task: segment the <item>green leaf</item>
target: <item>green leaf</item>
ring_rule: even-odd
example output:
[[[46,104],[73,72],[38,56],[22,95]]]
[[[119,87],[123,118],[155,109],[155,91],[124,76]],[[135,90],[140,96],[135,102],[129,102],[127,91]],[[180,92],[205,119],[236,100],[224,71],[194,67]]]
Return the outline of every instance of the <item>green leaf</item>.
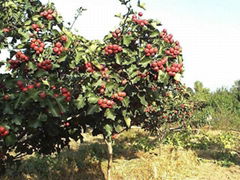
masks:
[[[121,125],[118,124],[114,126],[115,131],[118,133],[122,132],[124,129]]]
[[[115,14],[114,16],[119,18],[123,18],[122,17],[121,13],[117,13],[119,14]]]
[[[48,81],[46,80],[42,80],[42,82],[45,86],[46,85],[50,87],[50,85]]]
[[[36,15],[32,17],[33,22],[34,21],[38,21],[38,20],[41,16],[40,15]]]
[[[5,140],[6,146],[10,146],[14,145],[17,141],[17,139],[15,135],[13,134],[9,134],[11,135],[6,136]]]
[[[144,66],[144,68],[148,66],[148,64],[153,60],[148,57],[146,57],[142,59],[139,63],[143,68]]]
[[[42,122],[48,121],[46,120],[48,119],[47,115],[46,115],[42,113],[40,113],[38,117],[39,118],[33,119],[31,119],[30,123],[29,121],[29,126],[33,128],[37,128],[41,126]]]
[[[61,68],[60,67],[60,65],[55,63],[53,65],[53,69]]]
[[[10,105],[11,104],[6,103],[8,104],[5,104],[3,112],[3,114],[13,114],[13,111]]]
[[[166,72],[160,71],[158,73],[158,82],[160,82],[166,84],[168,83],[170,77],[169,76]]]
[[[65,113],[66,112],[66,108],[64,106],[61,102],[59,98],[54,99],[56,100],[58,106],[61,113]]]
[[[117,64],[121,64],[121,57],[119,53],[115,55],[116,61]]]
[[[108,119],[115,120],[116,116],[114,110],[113,109],[109,109],[109,108],[105,111],[104,116]]]
[[[177,73],[174,77],[174,78],[176,81],[180,81],[181,79],[181,74]]]
[[[32,21],[30,20],[28,20],[24,23],[26,27],[27,26],[30,25]]]
[[[22,100],[23,94],[21,93],[16,102],[14,106],[14,109],[17,109],[19,107],[20,103]]]
[[[128,107],[130,102],[129,97],[125,97],[122,102],[122,103],[124,107]]]
[[[68,55],[65,55],[63,56],[58,59],[57,60],[58,63],[64,62],[66,60],[67,56]]]
[[[145,8],[146,4],[144,3],[138,3],[138,7],[143,9],[146,10],[146,6]]]
[[[93,44],[88,48],[91,53],[92,51],[92,53],[96,51],[97,47],[98,47],[97,44]]]
[[[107,124],[103,127],[105,136],[107,136],[108,137],[112,135],[112,133],[113,127],[111,125]]]
[[[131,126],[131,118],[127,117],[124,117],[125,122],[128,128]]]
[[[134,41],[134,37],[130,35],[124,35],[123,38],[123,44],[127,46],[129,46],[129,44],[130,44],[133,39]]]
[[[145,98],[145,96],[142,96],[138,95],[138,97],[140,100],[141,104],[142,104],[146,106],[148,105],[148,103]]]
[[[75,100],[75,104],[78,110],[83,108],[84,107],[86,103],[85,104],[85,99],[82,95],[78,95],[80,96]]]
[[[88,102],[92,104],[96,104],[99,98],[99,97],[92,93],[91,93],[88,98]]]
[[[153,31],[150,35],[151,38],[158,37],[159,36],[159,32],[160,31],[157,30]]]
[[[59,111],[53,103],[48,99],[46,100],[49,108],[50,113],[54,116],[52,117],[60,117],[60,115]]]
[[[135,76],[135,78],[131,80],[132,84],[136,84],[139,80],[140,81],[141,78],[137,76],[136,78]]]
[[[21,125],[22,121],[23,118],[20,116],[15,116],[12,122],[17,125]]]
[[[87,115],[90,115],[101,111],[100,107],[97,105],[90,105],[87,111]]]

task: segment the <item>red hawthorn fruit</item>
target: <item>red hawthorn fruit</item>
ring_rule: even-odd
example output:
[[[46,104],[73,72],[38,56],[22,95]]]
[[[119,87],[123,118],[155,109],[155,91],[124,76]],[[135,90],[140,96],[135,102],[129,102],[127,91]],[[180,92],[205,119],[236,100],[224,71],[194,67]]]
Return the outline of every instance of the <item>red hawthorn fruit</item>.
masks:
[[[65,99],[65,101],[70,102],[71,101],[71,97],[69,96],[68,95]]]
[[[26,87],[29,89],[33,89],[34,87],[35,86],[31,84]]]
[[[39,95],[40,98],[45,99],[47,95],[46,92],[40,92]]]
[[[5,127],[1,126],[0,127],[0,134],[4,133],[5,129]]]
[[[10,95],[4,95],[3,98],[3,100],[7,101],[10,100]]]
[[[39,88],[41,85],[40,81],[39,83],[38,81],[36,84],[35,82],[35,87]]]
[[[63,35],[60,37],[61,41],[67,41],[67,39],[68,39],[66,35]]]
[[[5,136],[9,134],[9,131],[7,130],[4,131],[6,132],[3,132],[2,136]]]
[[[59,42],[58,42],[54,45],[59,48],[63,45]]]
[[[52,20],[53,19],[53,15],[51,14],[49,14],[45,17],[49,20]]]
[[[70,126],[70,123],[69,122],[65,122],[64,125],[66,127]]]
[[[143,14],[144,13],[140,12],[139,11],[138,16],[142,17],[140,16],[143,16]]]
[[[126,93],[124,92],[118,92],[118,96],[123,97],[127,96],[126,95]]]
[[[17,86],[19,87],[23,87],[24,85],[24,83],[20,80],[17,81]]]
[[[127,84],[128,81],[125,79],[123,80],[122,80],[121,84],[123,85]]]
[[[61,90],[62,94],[67,93],[68,93],[68,89],[66,88],[62,88]]]
[[[99,92],[102,94],[104,94],[105,90],[104,88],[100,88]]]
[[[48,14],[52,14],[53,12],[53,10],[52,9],[48,9],[47,12]]]
[[[6,33],[9,32],[10,32],[10,28],[3,28],[2,31]]]
[[[103,100],[101,99],[100,100],[99,98],[98,103],[100,106],[103,102]]]
[[[119,97],[118,95],[117,99],[120,101],[121,101],[125,98],[122,97]]]
[[[28,90],[28,88],[27,87],[23,87],[21,90],[23,91],[21,92],[27,92]]]
[[[55,90],[56,88],[57,87],[53,85],[52,87],[51,85],[51,89]]]
[[[152,45],[151,44],[147,44],[146,47],[146,48],[151,49],[152,47]]]

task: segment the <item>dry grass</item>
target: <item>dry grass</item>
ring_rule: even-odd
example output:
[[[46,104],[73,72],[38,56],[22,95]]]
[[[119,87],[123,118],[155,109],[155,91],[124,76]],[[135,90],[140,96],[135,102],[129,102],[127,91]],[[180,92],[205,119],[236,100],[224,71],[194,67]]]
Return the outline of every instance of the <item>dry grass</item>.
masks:
[[[113,176],[113,180],[229,180],[240,180],[240,166],[235,165],[228,167],[223,167],[209,160],[200,160],[197,153],[192,150],[187,150],[179,147],[175,147],[168,145],[162,145],[147,152],[132,150],[133,143],[133,139],[146,136],[147,134],[137,128],[121,135],[118,140],[118,143],[123,143],[124,150],[118,151],[114,158],[112,174]],[[38,173],[29,175],[28,173],[20,177],[9,178],[5,177],[3,180],[17,179],[40,180],[48,179],[51,180],[104,180],[105,174],[107,167],[106,152],[101,150],[104,145],[100,136],[94,137],[85,134],[86,143],[82,144],[72,141],[71,146],[72,150],[68,150],[62,154],[62,159],[58,160],[58,164],[47,176],[43,177]],[[209,132],[215,134],[221,133],[220,132]],[[79,163],[85,164],[80,166]]]

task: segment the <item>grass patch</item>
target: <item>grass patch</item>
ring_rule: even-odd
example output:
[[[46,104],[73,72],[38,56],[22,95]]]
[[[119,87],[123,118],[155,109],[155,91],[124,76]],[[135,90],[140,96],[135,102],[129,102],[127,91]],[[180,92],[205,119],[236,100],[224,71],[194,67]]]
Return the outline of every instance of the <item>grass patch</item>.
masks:
[[[210,179],[240,179],[240,174],[239,153],[239,133],[230,132],[207,130],[198,130],[194,133],[189,132],[170,134],[162,144],[158,144],[154,137],[149,136],[147,133],[140,129],[133,129],[120,135],[114,145],[113,180],[132,180],[139,179],[143,180],[180,179],[203,179],[207,177]],[[66,149],[58,155],[52,156],[40,156],[36,155],[24,160],[21,166],[17,169],[14,167],[8,169],[8,174],[1,179],[6,180],[18,180],[22,179],[37,180],[99,180],[104,180],[107,167],[107,157],[106,148],[100,136],[94,138],[85,133],[86,142],[82,144],[73,141],[71,144],[71,149]]]

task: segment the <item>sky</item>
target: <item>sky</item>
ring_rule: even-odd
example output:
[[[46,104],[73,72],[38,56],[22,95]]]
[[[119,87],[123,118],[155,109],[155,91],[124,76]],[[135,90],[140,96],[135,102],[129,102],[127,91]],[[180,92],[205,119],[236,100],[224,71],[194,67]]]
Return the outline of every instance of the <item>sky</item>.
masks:
[[[229,89],[236,80],[240,80],[240,58],[238,54],[240,51],[240,13],[239,9],[240,5],[240,0],[151,0],[140,0],[146,4],[146,11],[141,10],[144,14],[143,18],[151,18],[160,20],[163,25],[174,37],[174,39],[179,41],[183,49],[183,54],[185,70],[183,80],[187,86],[193,87],[194,82],[198,80],[203,82],[204,86],[211,89],[213,91],[223,86]],[[119,21],[114,15],[118,12],[125,12],[125,8],[121,6],[118,0],[41,0],[43,3],[54,2],[57,9],[63,17],[65,22],[72,22],[77,8],[82,7],[87,9],[79,18],[73,27],[79,33],[88,39],[102,39],[110,30],[114,30],[117,26]],[[132,0],[133,5],[138,1]]]

